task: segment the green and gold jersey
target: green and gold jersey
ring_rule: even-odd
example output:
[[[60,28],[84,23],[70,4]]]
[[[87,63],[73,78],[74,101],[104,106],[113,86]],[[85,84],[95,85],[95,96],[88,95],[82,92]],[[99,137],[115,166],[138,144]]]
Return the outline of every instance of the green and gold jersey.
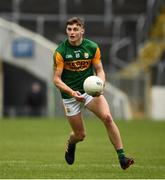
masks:
[[[91,65],[100,63],[100,50],[97,44],[87,39],[83,39],[81,45],[77,46],[73,46],[69,43],[67,39],[65,41],[61,43],[55,51],[54,56],[54,70],[61,69],[63,70],[62,76],[61,78],[64,83],[74,90],[79,92],[84,93],[83,84],[84,80],[89,76],[93,75],[94,73],[93,66]],[[71,96],[61,91],[61,94],[63,99],[67,99],[71,98]]]

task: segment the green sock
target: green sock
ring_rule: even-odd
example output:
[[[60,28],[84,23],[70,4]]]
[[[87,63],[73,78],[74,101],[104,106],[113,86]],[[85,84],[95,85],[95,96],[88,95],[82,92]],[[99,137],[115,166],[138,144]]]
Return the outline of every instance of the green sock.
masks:
[[[118,149],[117,152],[119,160],[120,159],[126,156],[125,155],[125,154],[123,149]]]

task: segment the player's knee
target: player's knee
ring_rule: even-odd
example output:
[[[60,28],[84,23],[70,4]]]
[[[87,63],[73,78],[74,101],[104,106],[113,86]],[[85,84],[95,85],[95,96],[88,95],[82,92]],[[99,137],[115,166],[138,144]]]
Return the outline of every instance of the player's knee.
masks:
[[[77,132],[76,135],[77,140],[79,141],[83,141],[84,140],[86,136],[85,132]]]

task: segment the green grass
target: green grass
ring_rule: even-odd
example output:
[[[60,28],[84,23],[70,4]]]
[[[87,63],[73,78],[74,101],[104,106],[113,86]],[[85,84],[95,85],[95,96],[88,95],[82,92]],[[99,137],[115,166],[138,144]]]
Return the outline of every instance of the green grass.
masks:
[[[49,119],[46,120],[42,119],[36,119],[21,118],[17,119],[10,119],[0,120],[0,179],[9,179],[13,178],[18,179],[37,179],[41,178],[46,179],[46,178],[53,179],[79,178],[84,179],[126,179],[124,178],[134,179],[165,178],[165,154],[164,156],[165,148],[165,122],[157,122],[146,120],[126,122],[124,121],[117,121],[117,123],[121,132],[126,154],[135,158],[136,163],[130,168],[125,171],[120,168],[116,153],[108,139],[105,129],[101,122],[97,120],[86,120],[85,122],[87,134],[85,141],[78,144],[76,154],[76,162],[71,166],[66,164],[64,157],[64,152],[65,142],[68,136],[70,129],[68,122],[63,119],[55,119],[57,120]]]

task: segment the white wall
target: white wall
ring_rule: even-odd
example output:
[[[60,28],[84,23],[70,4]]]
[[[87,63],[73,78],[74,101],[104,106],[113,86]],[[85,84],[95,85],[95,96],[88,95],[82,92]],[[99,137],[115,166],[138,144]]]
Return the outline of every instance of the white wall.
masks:
[[[3,60],[15,65],[23,68],[27,70],[33,74],[44,80],[49,81],[51,80],[51,78],[53,67],[52,68],[53,62],[53,61],[52,57],[54,49],[58,46],[50,41],[49,41],[43,37],[24,28],[20,27],[20,26],[0,18],[0,35],[1,33],[0,40],[0,57],[4,59]],[[27,38],[34,41],[35,46],[34,55],[31,59],[31,60],[24,58],[23,60],[19,60],[18,58],[13,57],[12,50],[12,45],[13,41],[18,38]]]
[[[165,120],[165,87],[161,86],[154,86],[151,91],[151,118],[152,118],[156,120]]]
[[[118,119],[131,120],[133,116],[132,115],[131,106],[128,98],[126,94],[122,91],[113,86],[109,83],[106,83],[105,88],[104,94],[110,106],[110,109],[112,114],[115,119]]]
[[[9,63],[24,69],[30,73],[46,82],[48,89],[48,103],[49,115],[53,115],[54,107],[54,103],[52,97],[54,92],[53,91],[52,85],[53,69],[53,53],[57,45],[53,43],[45,38],[22,27],[14,23],[5,20],[1,18],[0,19],[0,61],[2,60]],[[13,56],[12,49],[12,42],[18,38],[26,38],[33,41],[34,45],[34,56],[33,56],[29,58],[17,58]],[[3,105],[2,97],[3,97],[2,77],[2,73],[1,71],[0,82],[0,111],[0,115],[2,115],[2,110],[1,106]]]
[[[3,107],[3,75],[2,66],[2,62],[1,61],[3,60],[0,59],[0,117],[2,117]]]

